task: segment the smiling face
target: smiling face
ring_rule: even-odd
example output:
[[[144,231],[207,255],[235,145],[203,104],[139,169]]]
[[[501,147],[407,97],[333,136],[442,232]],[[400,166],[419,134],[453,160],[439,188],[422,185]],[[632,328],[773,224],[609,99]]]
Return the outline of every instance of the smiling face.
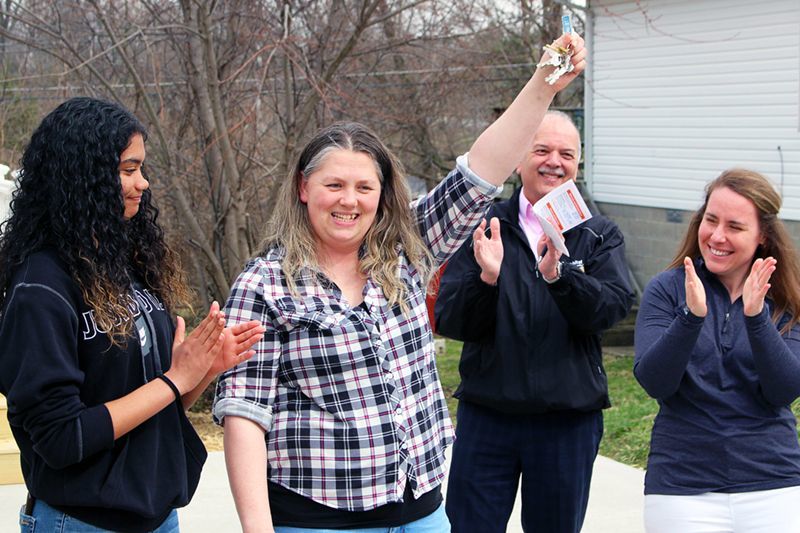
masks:
[[[698,230],[698,242],[701,254],[709,271],[717,275],[729,291],[736,292],[740,288],[749,272],[757,248],[763,241],[757,208],[752,201],[726,187],[719,187],[710,194],[704,214]]]
[[[573,124],[563,116],[548,114],[544,118],[534,137],[532,147],[520,164],[517,170],[521,177],[525,196],[533,204],[549,192],[566,181],[575,179],[577,175],[579,159],[580,141],[579,133]]]
[[[367,232],[373,224],[377,213],[381,195],[381,183],[374,160],[366,153],[340,149],[334,149],[326,154],[321,163],[310,175],[301,177],[300,186],[300,201],[306,205],[310,222],[318,248],[317,252],[324,255],[357,254]]]
[[[138,212],[143,192],[149,187],[149,183],[142,173],[142,167],[145,157],[145,149],[143,136],[137,133],[132,136],[128,145],[121,155],[120,158],[119,170],[124,204],[124,218],[127,220],[131,219]]]

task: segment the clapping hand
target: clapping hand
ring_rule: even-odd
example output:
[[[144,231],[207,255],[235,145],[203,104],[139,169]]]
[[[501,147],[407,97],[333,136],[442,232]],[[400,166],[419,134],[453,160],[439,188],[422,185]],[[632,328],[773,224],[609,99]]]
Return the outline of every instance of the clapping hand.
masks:
[[[481,268],[481,280],[490,285],[495,285],[499,276],[502,260],[504,255],[504,251],[500,233],[500,226],[498,218],[494,217],[490,221],[490,227],[491,237],[485,236],[486,224],[486,219],[482,220],[480,224],[473,234],[473,244],[474,254],[476,261]]]
[[[706,296],[704,287],[695,270],[694,265],[690,257],[684,257],[685,277],[686,304],[690,312],[694,315],[700,317],[705,317],[707,313]]]
[[[185,322],[182,317],[178,317],[173,345],[172,362],[168,375],[183,395],[193,389],[204,380],[209,381],[221,372],[247,360],[256,353],[250,348],[262,338],[266,328],[257,321],[252,321],[225,328],[225,318],[217,302],[213,302],[208,314],[198,326],[187,336],[185,332]]]
[[[169,378],[178,388],[181,394],[185,394],[196,387],[206,375],[213,362],[222,352],[224,337],[223,332],[225,324],[224,314],[220,311],[219,304],[215,301],[211,306],[207,315],[199,325],[186,337],[185,330],[185,322],[183,318],[178,316],[172,351],[172,364],[167,374]]]
[[[746,316],[755,316],[762,312],[765,297],[771,286],[769,282],[771,276],[776,269],[777,260],[772,257],[755,259],[750,272],[744,283],[742,296],[743,302],[743,311]]]
[[[544,233],[537,243],[537,256],[540,258],[538,262],[538,269],[546,281],[553,281],[557,279],[559,275],[558,268],[558,264],[562,254],[553,244],[551,239]]]
[[[222,349],[209,370],[209,374],[214,376],[242,362],[247,360],[256,353],[251,347],[261,340],[266,329],[260,322],[254,320],[223,329],[223,337]]]

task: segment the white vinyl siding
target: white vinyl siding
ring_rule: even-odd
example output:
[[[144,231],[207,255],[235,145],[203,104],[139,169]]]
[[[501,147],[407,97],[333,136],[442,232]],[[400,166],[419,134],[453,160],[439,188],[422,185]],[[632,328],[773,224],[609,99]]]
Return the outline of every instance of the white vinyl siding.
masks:
[[[586,88],[588,118],[586,175],[595,201],[674,209],[696,209],[701,202],[703,186],[726,168],[741,166],[765,173],[785,196],[782,217],[800,221],[800,0],[652,0],[628,1],[596,0],[590,1],[590,68]]]

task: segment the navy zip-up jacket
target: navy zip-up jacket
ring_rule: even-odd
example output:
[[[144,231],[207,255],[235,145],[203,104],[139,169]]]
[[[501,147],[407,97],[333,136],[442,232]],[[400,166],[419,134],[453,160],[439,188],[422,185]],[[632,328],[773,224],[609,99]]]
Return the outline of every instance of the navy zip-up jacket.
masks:
[[[174,508],[186,505],[196,488],[206,451],[177,401],[115,441],[111,418],[104,403],[124,396],[170,367],[174,327],[167,311],[156,295],[140,287],[131,292],[131,310],[149,332],[142,337],[150,340],[143,350],[139,337],[132,335],[124,348],[112,346],[107,335],[98,328],[80,290],[54,252],[39,252],[29,257],[14,274],[0,319],[0,392],[7,397],[9,423],[20,450],[23,475],[29,492],[35,497],[80,520],[105,529],[136,532],[154,530]]]
[[[480,268],[474,258],[471,239],[450,260],[441,279],[435,312],[437,332],[464,342],[459,369],[462,381],[455,394],[460,399],[510,413],[543,413],[568,410],[589,411],[610,407],[600,342],[601,334],[627,314],[635,298],[628,282],[622,234],[613,222],[599,214],[564,234],[570,257],[562,257],[562,276],[556,283],[547,284],[537,270],[535,257],[519,224],[519,188],[511,198],[492,207],[486,218],[499,217],[504,254],[497,286],[491,286],[480,280]]]
[[[651,280],[645,290],[637,317],[636,338],[635,376],[646,391],[659,402],[659,411],[653,427],[645,486],[645,494],[689,495],[710,492],[734,493],[767,490],[800,485],[800,454],[795,417],[789,406],[800,394],[800,324],[782,336],[778,331],[791,319],[787,313],[775,324],[770,320],[772,301],[767,300],[761,314],[751,317],[744,316],[742,298],[731,303],[729,293],[715,275],[706,269],[701,259],[696,259],[694,265],[706,291],[707,316],[695,317],[686,306],[684,267],[663,272]]]

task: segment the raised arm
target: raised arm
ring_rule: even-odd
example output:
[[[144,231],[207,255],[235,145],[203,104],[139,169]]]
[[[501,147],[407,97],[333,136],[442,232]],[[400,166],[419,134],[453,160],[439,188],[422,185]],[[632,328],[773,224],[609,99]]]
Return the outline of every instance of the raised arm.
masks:
[[[552,67],[539,67],[532,77],[502,116],[487,128],[472,145],[468,157],[462,156],[457,159],[456,169],[426,195],[412,202],[411,208],[414,212],[421,235],[428,246],[436,263],[441,264],[456,252],[473,231],[496,196],[501,192],[503,184],[512,173],[524,156],[556,92],[562,89],[585,68],[585,52],[582,38],[572,35],[563,35],[556,43],[565,45],[570,44],[575,51],[572,57],[575,68],[571,73],[563,76],[552,86],[545,83],[545,77],[552,73]]]
[[[469,153],[469,166],[478,176],[495,185],[501,185],[514,170],[531,144],[533,137],[556,93],[564,88],[584,70],[586,65],[586,52],[582,38],[572,34],[564,34],[556,41],[554,45],[565,47],[571,46],[573,51],[572,62],[575,68],[572,72],[564,75],[551,86],[544,80],[552,71],[552,67],[539,67],[518,95],[501,116],[483,132],[473,144]]]

